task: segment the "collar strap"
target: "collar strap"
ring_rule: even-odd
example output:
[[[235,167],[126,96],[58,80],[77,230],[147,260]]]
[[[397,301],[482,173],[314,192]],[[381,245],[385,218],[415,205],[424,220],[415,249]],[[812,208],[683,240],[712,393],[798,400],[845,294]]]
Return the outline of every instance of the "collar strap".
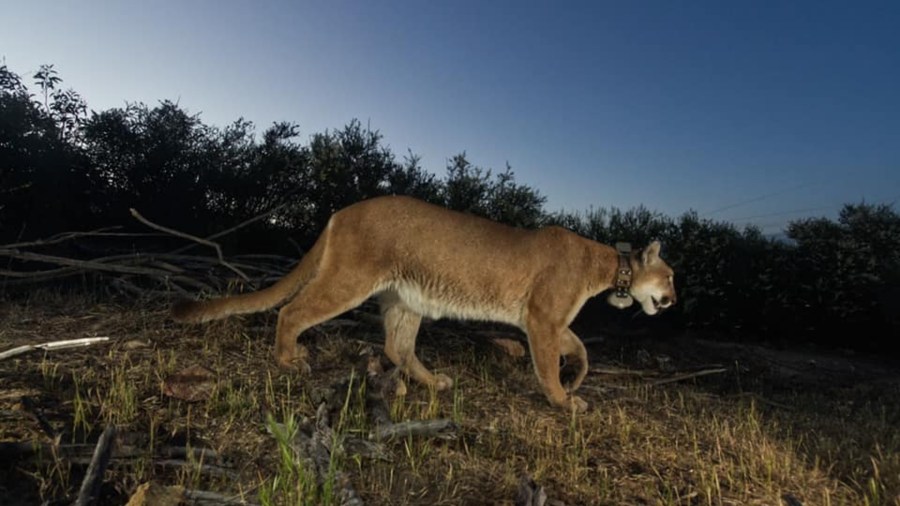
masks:
[[[629,297],[629,290],[631,286],[633,272],[630,263],[631,247],[630,243],[624,242],[617,242],[615,246],[618,254],[618,266],[614,282],[615,296],[623,298]]]

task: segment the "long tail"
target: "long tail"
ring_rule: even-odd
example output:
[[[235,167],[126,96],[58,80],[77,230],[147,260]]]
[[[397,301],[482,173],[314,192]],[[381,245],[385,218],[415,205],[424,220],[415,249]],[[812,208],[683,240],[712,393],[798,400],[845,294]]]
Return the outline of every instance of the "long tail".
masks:
[[[326,240],[324,234],[294,269],[270,287],[251,293],[203,301],[179,301],[172,307],[171,316],[176,321],[186,323],[200,323],[223,318],[232,315],[258,312],[274,307],[295,294],[313,278],[317,272]]]

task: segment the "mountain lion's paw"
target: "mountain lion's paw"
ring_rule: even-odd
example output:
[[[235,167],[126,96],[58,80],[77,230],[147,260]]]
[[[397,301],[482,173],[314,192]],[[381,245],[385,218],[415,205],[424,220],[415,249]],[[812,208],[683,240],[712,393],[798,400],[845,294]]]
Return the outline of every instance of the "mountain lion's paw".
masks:
[[[311,368],[306,359],[308,358],[308,350],[304,347],[298,345],[295,349],[293,354],[280,354],[276,353],[276,361],[279,367],[285,370],[292,371],[296,371],[302,374],[307,374],[311,373]]]
[[[588,403],[579,397],[574,395],[569,397],[569,409],[573,410],[577,413],[583,413],[587,411],[588,407]]]
[[[434,386],[435,390],[440,391],[444,390],[449,389],[453,386],[453,380],[448,376],[444,374],[435,374],[435,381]]]

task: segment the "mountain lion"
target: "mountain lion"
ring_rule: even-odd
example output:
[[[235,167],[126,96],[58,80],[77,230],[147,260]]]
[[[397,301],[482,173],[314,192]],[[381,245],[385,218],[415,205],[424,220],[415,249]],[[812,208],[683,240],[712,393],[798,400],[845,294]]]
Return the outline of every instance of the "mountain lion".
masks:
[[[568,392],[578,389],[588,370],[587,352],[580,340],[568,327],[587,299],[615,286],[619,295],[610,295],[610,302],[622,307],[637,299],[645,313],[652,315],[676,302],[672,269],[659,257],[660,243],[654,242],[641,251],[626,254],[556,226],[533,230],[516,228],[402,196],[386,196],[359,202],[334,213],[313,247],[290,273],[268,288],[252,293],[198,302],[184,301],[173,306],[173,319],[182,322],[204,322],[232,315],[262,311],[286,302],[279,312],[274,353],[279,366],[309,372],[306,348],[296,342],[300,333],[357,306],[377,294],[383,317],[386,355],[405,373],[420,382],[440,390],[452,387],[451,377],[430,372],[415,355],[416,336],[422,317],[502,322],[516,326],[526,334],[534,367],[543,392],[552,404],[567,409],[585,410],[588,406],[581,398],[567,393],[560,381],[560,356],[576,358],[579,370]]]

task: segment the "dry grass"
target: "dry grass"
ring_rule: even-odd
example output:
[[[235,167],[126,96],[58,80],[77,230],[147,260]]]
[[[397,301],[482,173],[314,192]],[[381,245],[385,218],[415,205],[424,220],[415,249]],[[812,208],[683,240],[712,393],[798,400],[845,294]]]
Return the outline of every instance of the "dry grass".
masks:
[[[390,401],[394,420],[449,417],[462,427],[456,440],[410,438],[389,443],[387,460],[333,454],[332,467],[347,474],[366,504],[513,504],[520,478],[527,473],[545,488],[550,498],[569,504],[724,505],[729,504],[900,505],[900,388],[895,380],[869,377],[813,383],[796,378],[790,383],[744,356],[727,374],[653,387],[637,380],[590,375],[581,394],[592,406],[587,414],[573,417],[550,408],[537,390],[529,359],[511,359],[483,341],[466,337],[458,326],[425,328],[418,350],[426,363],[456,379],[453,391],[437,393],[412,383],[407,396]],[[148,454],[111,467],[104,492],[110,503],[123,503],[138,484],[147,481],[224,492],[261,504],[326,504],[337,499],[330,485],[318,486],[301,460],[267,430],[266,413],[289,428],[302,417],[313,417],[320,391],[364,370],[363,351],[381,346],[380,330],[366,325],[332,332],[312,330],[306,338],[315,375],[310,378],[280,372],[271,358],[274,316],[264,315],[197,326],[178,326],[167,320],[165,308],[152,305],[111,305],[81,297],[39,294],[25,301],[4,302],[0,308],[0,348],[49,340],[108,335],[116,341],[83,349],[23,355],[0,363],[0,441],[50,441],[32,412],[39,411],[64,443],[92,442],[108,423],[114,423]],[[84,469],[57,455],[45,455],[40,464],[0,462],[0,496],[20,496],[25,504],[73,497]],[[163,380],[169,375],[197,363],[217,372],[217,385],[210,399],[190,404],[163,395]],[[236,477],[216,477],[203,472],[201,459],[180,467],[162,466],[150,459],[154,448],[170,445],[208,447],[225,456]],[[346,392],[335,437],[356,437],[371,429],[359,388]],[[609,342],[592,352],[592,359],[634,367],[638,347],[654,346],[649,340],[638,344]],[[677,364],[690,364],[697,356],[672,355]]]

